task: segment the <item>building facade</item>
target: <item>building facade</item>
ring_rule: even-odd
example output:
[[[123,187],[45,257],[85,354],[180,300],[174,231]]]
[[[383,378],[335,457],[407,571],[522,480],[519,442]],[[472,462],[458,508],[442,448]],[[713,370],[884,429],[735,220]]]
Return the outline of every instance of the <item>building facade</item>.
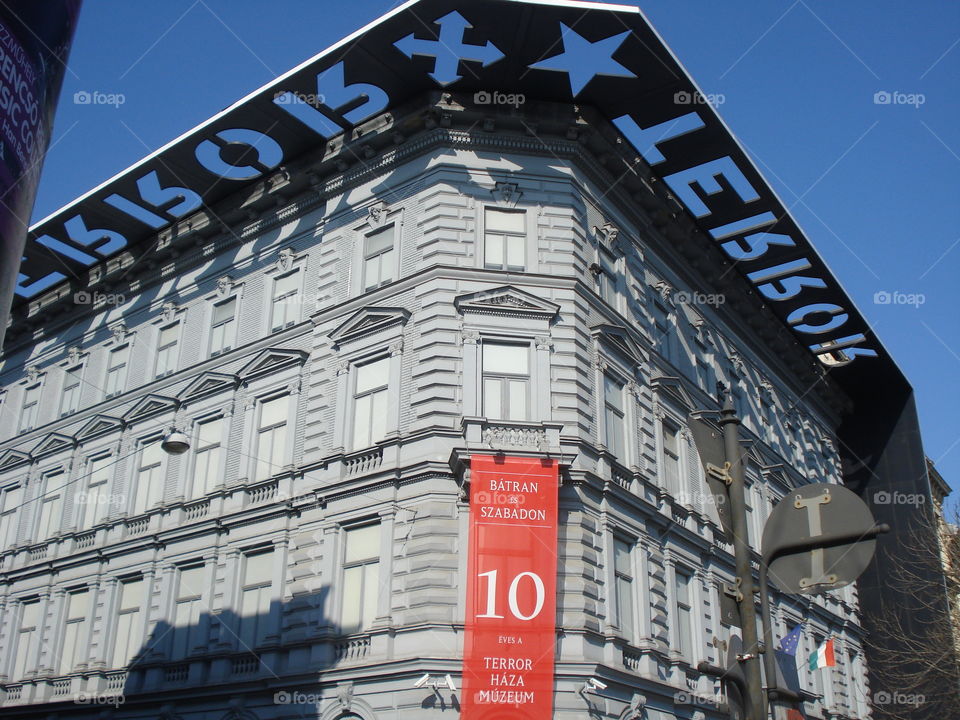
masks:
[[[731,390],[744,423],[749,537],[755,552],[770,508],[800,484],[843,481],[836,434],[851,400],[837,384],[816,375],[808,349],[783,336],[783,325],[716,249],[685,233],[676,201],[613,123],[586,107],[537,100],[513,107],[478,106],[472,94],[437,90],[365,121],[376,136],[307,150],[212,206],[200,206],[152,234],[152,251],[109,284],[43,296],[57,319],[10,334],[2,361],[0,429],[0,717],[116,717],[197,720],[294,718],[420,718],[456,714],[462,661],[471,455],[496,453],[554,459],[560,463],[555,718],[727,718],[719,684],[696,669],[701,662],[723,665],[732,632],[722,612],[734,585],[734,561],[687,425],[690,412],[719,410],[718,383]],[[813,717],[870,718],[858,592],[853,586],[810,597],[775,595],[776,638],[804,623],[797,657],[806,710]],[[808,672],[805,657],[834,637],[837,667]],[[189,450],[173,455],[160,446],[172,431],[188,436]],[[88,272],[113,272],[106,259]]]

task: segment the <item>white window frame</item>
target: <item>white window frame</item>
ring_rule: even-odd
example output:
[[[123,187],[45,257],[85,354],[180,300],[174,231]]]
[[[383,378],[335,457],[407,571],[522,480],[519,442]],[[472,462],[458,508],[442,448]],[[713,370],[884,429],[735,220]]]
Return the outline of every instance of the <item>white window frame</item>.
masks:
[[[365,448],[374,446],[385,438],[389,430],[388,418],[391,396],[391,358],[389,354],[380,354],[364,359],[353,364],[350,375],[351,392],[350,409],[350,447],[354,450],[361,450]],[[383,433],[384,437],[373,438],[375,430],[374,425],[376,414],[375,408],[371,405],[370,414],[367,420],[367,443],[360,445],[361,439],[358,432],[358,406],[360,400],[368,397],[373,398],[382,397],[386,400]],[[380,384],[362,391],[358,390],[359,377],[361,368],[378,363],[384,363],[387,379],[386,383]]]
[[[291,405],[296,396],[292,395],[288,392],[273,392],[264,394],[256,398],[252,462],[252,478],[256,481],[266,480],[282,472],[284,467],[292,463],[292,438],[296,431],[295,424],[295,415],[292,415]],[[285,411],[282,422],[276,422],[265,428],[262,424],[263,407],[267,403],[286,400]],[[271,452],[269,458],[265,459],[261,457],[261,445],[265,434],[270,433],[272,439],[274,431],[283,428],[279,458],[282,462],[275,462],[277,455],[275,441],[271,445]],[[268,474],[263,475],[260,469],[268,465]]]
[[[535,263],[536,255],[532,240],[530,212],[528,207],[507,207],[495,204],[481,204],[478,209],[477,225],[478,229],[477,236],[479,241],[478,266],[484,269],[505,272],[536,272]],[[503,233],[499,231],[495,231],[503,245],[504,261],[500,266],[487,263],[488,238],[487,223],[487,210],[505,213],[522,215],[524,231],[522,235],[518,233]],[[522,239],[524,266],[510,266],[507,261],[507,243],[509,238],[517,238]]]
[[[603,436],[600,440],[620,465],[629,465],[631,459],[630,455],[629,430],[630,414],[628,404],[630,400],[627,390],[628,382],[617,372],[609,368],[601,373],[601,386],[598,400],[603,412]],[[612,382],[619,386],[620,405],[619,412],[619,431],[615,436],[609,426],[609,405],[607,401],[607,381]],[[620,447],[610,447],[611,438],[615,439]]]
[[[132,344],[129,340],[107,348],[107,361],[105,365],[104,388],[104,399],[109,399],[120,395],[125,392],[128,383],[132,352]],[[113,366],[113,359],[123,353],[123,361],[117,365]],[[119,376],[119,380],[113,380]]]
[[[223,296],[215,296],[209,300],[208,318],[206,324],[206,354],[207,358],[217,357],[231,351],[236,347],[238,336],[239,317],[241,308],[240,292],[233,292]],[[230,320],[214,324],[216,308],[227,304],[234,303],[233,315]],[[214,343],[215,329],[224,325],[230,325],[230,338],[224,337],[224,342],[219,349],[214,350]]]
[[[108,450],[99,450],[87,454],[84,458],[82,475],[79,480],[80,492],[86,493],[86,501],[82,503],[75,497],[74,508],[82,508],[74,524],[78,530],[83,531],[90,529],[104,521],[110,513],[111,498],[110,494],[115,478],[116,468],[115,455]],[[104,489],[108,502],[91,502],[91,484],[92,464],[100,460],[108,460],[105,470],[105,479],[101,482],[96,483],[97,490],[95,494],[99,497]],[[95,510],[100,506],[104,507],[102,511]],[[94,510],[91,514],[91,506]]]
[[[382,558],[383,536],[384,526],[380,521],[368,522],[352,523],[341,527],[340,582],[341,591],[339,601],[338,623],[342,633],[346,634],[367,631],[378,616],[382,583],[381,572],[384,568]],[[350,532],[363,531],[371,528],[376,528],[376,550],[374,554],[347,561]],[[345,622],[347,612],[352,610],[355,606],[351,598],[347,597],[347,572],[360,568],[360,579],[358,625],[348,627]],[[367,588],[367,568],[375,566],[376,580],[372,588]],[[373,616],[367,617],[371,612]]]
[[[86,664],[87,660],[85,653],[89,648],[87,641],[87,636],[90,625],[92,604],[91,600],[95,590],[88,587],[70,589],[64,594],[63,627],[61,645],[59,656],[59,675],[71,674],[78,665]],[[75,597],[85,595],[85,612],[81,616],[73,606]]]
[[[84,382],[84,375],[86,368],[86,364],[83,360],[76,363],[63,366],[63,381],[62,385],[58,416],[62,418],[75,413],[80,409],[82,401],[82,390]],[[67,404],[67,390],[75,388],[74,401],[69,407]],[[74,377],[76,380],[76,385],[68,385]]]
[[[191,563],[191,564],[176,567],[176,574],[173,612],[171,616],[171,637],[169,645],[170,658],[174,660],[182,660],[191,655],[203,630],[202,616],[205,610],[203,598],[205,593],[203,585],[206,577],[206,567],[202,564]],[[184,572],[200,571],[200,587],[189,587],[184,585]],[[179,624],[184,607],[186,608],[187,622],[184,627]],[[178,646],[182,641],[185,645],[181,654]]]
[[[536,359],[529,341],[516,340],[508,342],[492,337],[484,337],[479,347],[480,371],[480,399],[482,415],[489,420],[505,422],[529,422],[533,413],[532,369]],[[526,353],[527,373],[512,373],[501,371],[488,371],[484,363],[487,348],[493,346],[521,348]],[[511,395],[509,385],[513,382],[522,382],[524,387],[524,408],[523,417],[513,417],[513,410],[510,406]],[[486,385],[488,380],[498,380],[501,385],[499,395],[500,411],[497,416],[492,415],[487,402]],[[503,412],[506,406],[508,412]]]
[[[698,635],[696,618],[694,614],[697,603],[695,584],[697,580],[694,571],[684,566],[674,565],[672,581],[674,620],[676,629],[674,635],[675,649],[684,660],[692,664],[696,658]],[[686,602],[681,602],[679,595],[680,577],[686,578]],[[682,617],[686,617],[685,629],[689,632],[684,638],[684,624]]]
[[[130,506],[132,515],[140,515],[148,512],[159,504],[163,502],[166,486],[167,467],[167,454],[159,446],[162,441],[162,436],[148,436],[139,440],[137,444],[137,450],[134,467],[133,496]],[[157,452],[158,462],[144,467],[144,456],[148,448]],[[149,469],[151,473],[144,487],[144,469]]]
[[[277,560],[276,550],[272,548],[267,549],[259,548],[243,553],[242,581],[240,585],[236,615],[238,619],[237,635],[238,650],[251,651],[263,643],[271,628],[271,610],[274,599],[274,573],[271,571],[266,580],[260,579],[253,580],[247,576],[251,558],[269,555],[275,564]],[[256,592],[257,611],[251,616],[245,616],[243,607],[249,592]],[[252,642],[244,642],[244,637],[250,630],[252,622]],[[263,600],[266,596],[265,609]]]
[[[65,467],[55,467],[44,470],[41,474],[40,493],[36,500],[34,532],[34,539],[38,542],[46,541],[56,536],[63,530],[66,507],[65,501],[66,493],[70,490],[69,473]],[[47,524],[52,523],[50,527],[44,529],[45,519]]]
[[[183,336],[183,323],[180,319],[176,319],[170,322],[161,324],[157,326],[156,357],[154,368],[153,379],[159,379],[174,374],[179,368],[180,353]],[[162,333],[171,328],[175,328],[176,338],[174,342],[162,347],[161,342]],[[161,372],[161,361],[163,350],[172,347],[172,359],[168,361],[168,365],[165,371]]]
[[[230,429],[230,418],[220,413],[214,413],[194,418],[192,425],[192,447],[188,477],[189,489],[186,494],[193,499],[201,498],[212,492],[214,488],[225,483],[225,472],[226,468],[225,457]],[[202,488],[198,487],[198,474],[201,455],[212,451],[205,448],[214,448],[218,455],[216,478],[214,482],[207,478]],[[216,444],[202,447],[200,443],[201,426],[215,421],[221,424],[219,437]]]
[[[18,510],[23,506],[25,487],[25,483],[21,481],[3,488],[0,492],[0,550],[4,550],[16,543],[22,514]]]
[[[613,534],[612,559],[614,588],[613,586],[614,622],[622,636],[626,638],[629,643],[634,643],[637,631],[637,574],[634,561],[634,553],[637,541],[615,533]],[[625,548],[627,568],[619,567],[617,561],[618,549],[621,545]],[[625,593],[621,590],[625,586],[628,607],[624,607],[623,597]]]
[[[43,391],[44,379],[42,378],[24,385],[20,410],[17,425],[17,434],[23,434],[31,431],[38,427]],[[36,400],[28,405],[30,392],[36,390]],[[28,423],[27,419],[27,408],[31,409]]]
[[[16,631],[16,648],[12,655],[13,664],[12,681],[24,680],[27,674],[34,670],[37,662],[37,649],[42,634],[44,603],[40,598],[32,598],[21,601],[18,607]],[[36,606],[37,616],[32,626],[25,626],[27,609],[28,606]]]
[[[684,467],[682,447],[682,440],[683,426],[675,418],[667,415],[660,419],[658,426],[658,446],[661,468],[662,487],[675,497],[681,494],[684,489]],[[667,431],[668,427],[673,429],[676,440],[675,464],[676,470],[675,482],[671,483],[667,471],[667,461],[668,453],[666,445]]]
[[[399,225],[395,222],[386,222],[380,226],[366,230],[362,235],[360,240],[362,261],[360,267],[361,281],[360,288],[362,293],[371,292],[397,280]],[[388,232],[392,235],[392,242],[389,249],[384,248],[372,253],[366,246],[371,238]],[[371,285],[368,275],[370,268],[367,262],[377,258],[378,281]],[[384,266],[389,268],[389,279],[384,279]],[[384,255],[389,255],[388,262],[384,262]]]
[[[355,270],[350,272],[350,287],[354,296],[366,294],[400,279],[401,263],[401,255],[403,246],[404,208],[398,207],[393,209],[383,208],[379,215],[380,221],[375,223],[371,215],[367,215],[364,221],[352,227],[346,236],[353,245],[352,257]],[[367,282],[366,273],[366,238],[393,225],[393,249],[390,264],[391,281],[379,284],[374,288],[366,289]]]
[[[149,584],[142,575],[123,579],[118,583],[116,604],[117,610],[115,620],[111,652],[111,668],[125,668],[139,652],[134,647],[142,650],[144,646],[143,629],[144,612],[150,607]],[[140,603],[123,606],[125,588],[134,583],[140,583],[139,591],[142,598]],[[118,655],[120,649],[121,629],[125,623],[129,625],[126,635],[125,652],[128,656],[121,661]]]
[[[303,290],[305,273],[303,269],[302,258],[297,261],[284,271],[268,273],[267,277],[270,291],[267,295],[268,305],[265,315],[269,321],[267,331],[273,333],[281,331],[300,323],[303,313],[304,294]],[[294,289],[278,297],[277,290],[278,283],[289,278],[294,278]],[[284,307],[283,322],[278,325],[278,302]],[[292,310],[288,310],[287,306],[294,306]],[[289,298],[294,298],[293,302]]]

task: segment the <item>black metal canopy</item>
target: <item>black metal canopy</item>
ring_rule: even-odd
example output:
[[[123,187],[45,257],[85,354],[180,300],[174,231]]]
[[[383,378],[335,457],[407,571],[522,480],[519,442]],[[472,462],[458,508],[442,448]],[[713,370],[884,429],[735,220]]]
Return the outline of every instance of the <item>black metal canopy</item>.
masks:
[[[460,92],[521,94],[528,98],[590,105],[615,124],[691,212],[699,229],[717,242],[798,340],[822,360],[842,386],[860,385],[865,365],[881,365],[904,381],[869,326],[758,170],[691,78],[636,7],[569,0],[411,0],[266,85],[32,227],[21,270],[17,304],[119,252],[145,244],[161,228],[258,180],[285,162],[384,111],[428,91],[446,87]]]

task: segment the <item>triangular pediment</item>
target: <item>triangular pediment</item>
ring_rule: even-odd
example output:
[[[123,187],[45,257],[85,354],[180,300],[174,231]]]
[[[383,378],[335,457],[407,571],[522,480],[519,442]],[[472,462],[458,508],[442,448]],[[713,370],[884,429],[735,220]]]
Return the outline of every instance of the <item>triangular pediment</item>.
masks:
[[[71,448],[75,446],[76,442],[74,438],[69,436],[58,433],[51,433],[42,439],[31,451],[31,455],[36,458],[51,454],[67,448]]]
[[[237,384],[236,376],[228,374],[208,371],[203,373],[189,382],[176,396],[181,401],[190,400],[235,388]]]
[[[695,405],[693,399],[684,388],[680,379],[676,377],[660,375],[651,379],[651,385],[658,393],[662,398],[671,400],[682,409],[688,413],[694,409]]]
[[[124,414],[123,418],[128,422],[149,417],[171,410],[175,410],[179,406],[179,401],[175,398],[154,394],[150,394],[143,397],[137,402]]]
[[[31,456],[27,453],[14,450],[8,450],[0,454],[0,472],[8,470],[18,466],[26,464],[31,462]]]
[[[260,352],[237,373],[242,380],[247,380],[264,374],[268,374],[287,366],[304,364],[308,356],[308,352],[292,349],[270,348]]]
[[[380,332],[397,324],[404,325],[410,317],[410,312],[405,309],[396,307],[367,307],[358,311],[328,335],[338,345],[376,332]]]
[[[511,286],[505,286],[497,288],[458,296],[454,301],[455,306],[460,314],[475,313],[538,317],[542,319],[553,319],[559,312],[561,306]]]
[[[123,420],[105,415],[97,415],[92,418],[74,435],[79,442],[123,427]]]
[[[593,335],[606,346],[620,353],[627,359],[634,363],[643,362],[644,354],[641,348],[634,340],[627,329],[622,326],[610,324],[600,324],[591,328]]]

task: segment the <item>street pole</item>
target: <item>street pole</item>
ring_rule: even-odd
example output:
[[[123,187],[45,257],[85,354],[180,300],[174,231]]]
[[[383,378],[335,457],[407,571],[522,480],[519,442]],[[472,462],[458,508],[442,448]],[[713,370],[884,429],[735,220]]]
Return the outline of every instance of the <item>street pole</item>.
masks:
[[[739,431],[740,422],[733,404],[732,393],[727,391],[719,422],[722,430],[729,482],[728,489],[738,590],[737,599],[740,617],[744,652],[743,661],[744,673],[748,692],[746,699],[748,720],[766,720],[759,654],[756,611],[754,601],[754,589],[750,549],[748,541],[744,480],[744,471],[741,459]]]

